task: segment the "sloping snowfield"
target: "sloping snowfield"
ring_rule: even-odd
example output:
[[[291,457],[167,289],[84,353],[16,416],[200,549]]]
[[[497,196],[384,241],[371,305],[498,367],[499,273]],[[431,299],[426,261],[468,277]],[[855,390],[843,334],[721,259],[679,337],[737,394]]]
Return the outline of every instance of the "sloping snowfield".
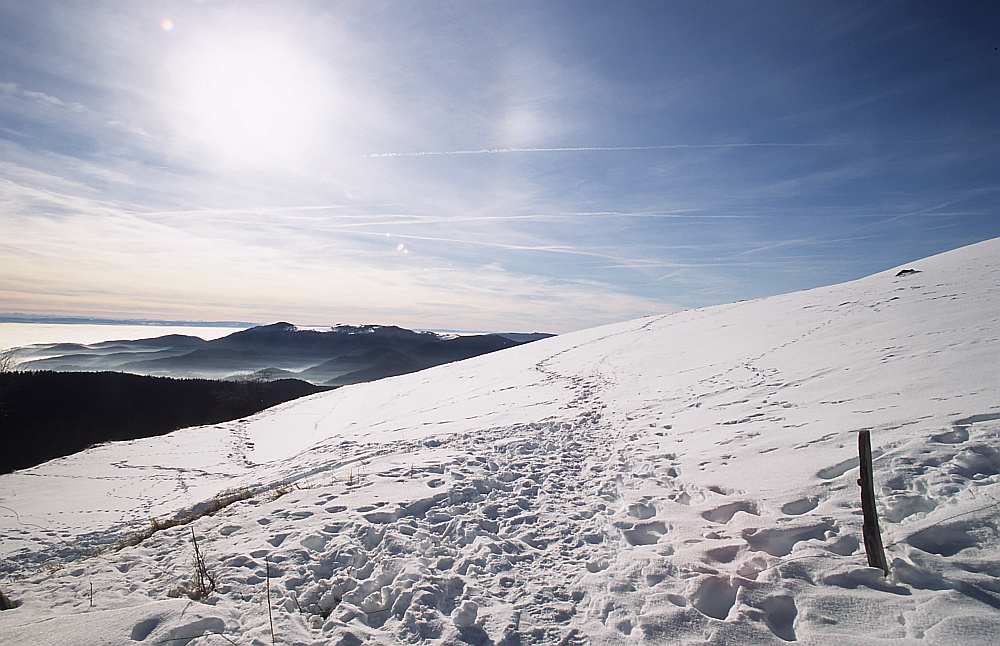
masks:
[[[848,284],[640,320],[570,334],[427,371],[311,396],[226,425],[181,430],[163,437],[107,445],[0,478],[0,588],[20,606],[0,613],[1,644],[332,644],[781,644],[998,644],[1000,633],[1000,239],[930,258]],[[857,435],[871,429],[877,502],[891,575],[868,567],[861,536]],[[133,548],[100,550],[159,519],[182,515],[224,491],[244,488],[260,493],[193,522],[157,532]],[[201,602],[177,595],[194,580],[194,539],[218,588]]]

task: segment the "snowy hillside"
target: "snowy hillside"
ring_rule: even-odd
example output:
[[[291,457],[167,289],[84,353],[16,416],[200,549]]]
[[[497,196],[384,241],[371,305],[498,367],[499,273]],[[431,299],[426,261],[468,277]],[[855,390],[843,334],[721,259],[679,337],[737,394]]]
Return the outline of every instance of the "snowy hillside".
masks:
[[[246,420],[105,446],[0,478],[0,588],[20,606],[0,613],[0,643],[7,644],[272,644],[297,644],[784,644],[1000,644],[1000,240],[992,240],[911,264],[856,282],[777,297],[661,316],[565,335],[438,368],[295,400]],[[876,490],[891,576],[868,567],[861,538],[856,436],[871,429]],[[136,546],[87,555],[159,520],[183,514],[224,491],[247,487],[259,494],[186,524],[157,532]],[[195,578],[193,535],[218,588],[200,603],[178,595]]]

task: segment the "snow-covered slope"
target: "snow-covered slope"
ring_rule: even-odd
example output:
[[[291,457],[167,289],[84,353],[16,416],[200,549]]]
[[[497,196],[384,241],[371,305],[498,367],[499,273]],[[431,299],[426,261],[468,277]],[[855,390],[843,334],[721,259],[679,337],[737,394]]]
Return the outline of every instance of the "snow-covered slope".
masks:
[[[0,615],[2,644],[272,644],[297,644],[769,644],[1000,644],[1000,240],[992,240],[907,265],[918,272],[896,277],[897,268],[855,282],[771,298],[661,316],[566,335],[422,372],[308,397],[238,422],[105,446],[0,478],[0,588],[21,605]],[[862,544],[856,435],[871,430],[876,488],[891,576],[868,567]],[[136,546],[86,555],[150,523],[196,507],[222,491],[244,487],[262,493],[187,524],[160,531]],[[170,596],[193,579],[193,535],[219,588],[202,603]],[[266,488],[290,483],[299,486],[275,499]]]

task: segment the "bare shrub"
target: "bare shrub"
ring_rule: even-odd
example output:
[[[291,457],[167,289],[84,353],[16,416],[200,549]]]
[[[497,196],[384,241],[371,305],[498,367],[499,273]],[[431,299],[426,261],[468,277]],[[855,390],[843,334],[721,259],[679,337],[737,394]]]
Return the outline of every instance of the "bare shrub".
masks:
[[[192,530],[192,538],[194,549],[194,553],[195,581],[188,595],[191,599],[196,600],[202,599],[216,590],[216,583],[214,579],[208,571],[203,555],[197,543],[193,528]]]
[[[185,596],[196,601],[202,600],[216,590],[216,582],[208,570],[203,554],[197,542],[193,527],[191,531],[194,553],[194,577],[190,584],[171,589],[167,594],[171,597]]]

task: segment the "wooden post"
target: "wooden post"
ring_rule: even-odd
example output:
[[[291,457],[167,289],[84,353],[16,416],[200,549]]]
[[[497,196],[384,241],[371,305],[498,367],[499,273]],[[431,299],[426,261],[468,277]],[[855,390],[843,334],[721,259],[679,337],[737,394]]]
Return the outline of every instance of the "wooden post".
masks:
[[[875,503],[872,459],[870,439],[870,430],[861,430],[859,436],[860,476],[858,483],[861,487],[861,498],[863,514],[863,537],[869,566],[880,569],[888,576],[889,570],[886,560],[879,527]]]
[[[270,578],[269,559],[268,555],[265,553],[266,573],[266,586],[267,602],[271,635],[272,641],[272,646],[275,644],[275,638],[273,624],[273,620],[270,597],[269,578]]]

